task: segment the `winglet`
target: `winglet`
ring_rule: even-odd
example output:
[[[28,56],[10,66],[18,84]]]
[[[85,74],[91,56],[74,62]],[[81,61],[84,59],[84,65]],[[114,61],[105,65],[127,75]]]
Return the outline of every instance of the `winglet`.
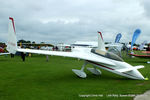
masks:
[[[98,31],[98,32],[100,35],[102,40],[103,40],[102,33]]]
[[[106,51],[104,41],[103,40],[102,33],[98,31],[98,49],[104,51]]]
[[[11,17],[9,17],[9,21],[8,32],[8,36],[7,49],[9,52],[10,53],[15,54],[17,49],[17,41],[15,29],[14,19]]]
[[[9,17],[9,20],[13,21],[12,22],[13,27],[14,31],[15,34],[15,30],[14,19],[11,17]]]

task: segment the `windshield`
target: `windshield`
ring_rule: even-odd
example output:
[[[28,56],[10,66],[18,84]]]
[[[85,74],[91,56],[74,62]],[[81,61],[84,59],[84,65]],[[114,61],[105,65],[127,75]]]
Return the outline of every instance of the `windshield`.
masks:
[[[96,54],[99,55],[100,55],[107,58],[119,61],[123,61],[123,59],[117,55],[111,52],[105,51],[107,52],[100,50],[96,49],[98,48],[93,48],[91,51],[91,52]]]

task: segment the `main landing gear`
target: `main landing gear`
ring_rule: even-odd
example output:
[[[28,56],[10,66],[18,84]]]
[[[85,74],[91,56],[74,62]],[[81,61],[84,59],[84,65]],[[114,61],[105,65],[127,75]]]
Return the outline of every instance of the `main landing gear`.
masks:
[[[85,66],[86,66],[88,62],[86,60],[84,64],[83,64],[81,69],[80,70],[74,69],[71,70],[79,77],[84,78],[88,77],[87,76],[85,72],[84,73]],[[86,69],[92,73],[92,74],[96,75],[100,75],[101,73],[102,72],[98,69],[96,69],[95,65],[94,68],[88,68]]]
[[[82,70],[72,69],[72,70],[77,76],[82,78],[86,78],[87,75],[86,74],[84,71],[85,67],[87,64],[86,60],[81,69]]]

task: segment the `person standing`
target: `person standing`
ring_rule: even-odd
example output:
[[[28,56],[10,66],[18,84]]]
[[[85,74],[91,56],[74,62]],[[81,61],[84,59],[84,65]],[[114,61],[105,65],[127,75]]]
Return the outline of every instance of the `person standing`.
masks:
[[[46,56],[46,60],[48,63],[49,59],[49,56],[47,54]],[[49,50],[48,46],[46,46],[45,50]]]
[[[49,56],[47,54],[46,56],[46,60],[48,63],[49,59]]]
[[[21,53],[21,57],[24,63],[25,59],[26,53],[25,55],[22,51]]]

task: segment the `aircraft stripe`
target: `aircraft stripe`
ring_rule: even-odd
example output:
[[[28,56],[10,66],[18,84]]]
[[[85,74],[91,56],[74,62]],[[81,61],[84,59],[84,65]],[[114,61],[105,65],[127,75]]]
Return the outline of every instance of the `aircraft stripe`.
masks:
[[[13,28],[15,33],[15,29],[14,20],[12,17],[9,17],[10,20],[12,20]]]
[[[98,32],[100,35],[103,41],[102,33],[98,31]]]
[[[111,70],[115,70],[114,69],[100,64],[90,61],[87,62],[89,62],[100,66]],[[132,75],[124,72],[122,73],[133,77],[138,78],[138,77]]]
[[[96,65],[98,65],[105,68],[112,70],[114,70],[114,69],[100,64],[90,61],[87,61]]]
[[[123,72],[123,74],[124,74],[137,78],[139,78],[135,76],[128,73]]]

